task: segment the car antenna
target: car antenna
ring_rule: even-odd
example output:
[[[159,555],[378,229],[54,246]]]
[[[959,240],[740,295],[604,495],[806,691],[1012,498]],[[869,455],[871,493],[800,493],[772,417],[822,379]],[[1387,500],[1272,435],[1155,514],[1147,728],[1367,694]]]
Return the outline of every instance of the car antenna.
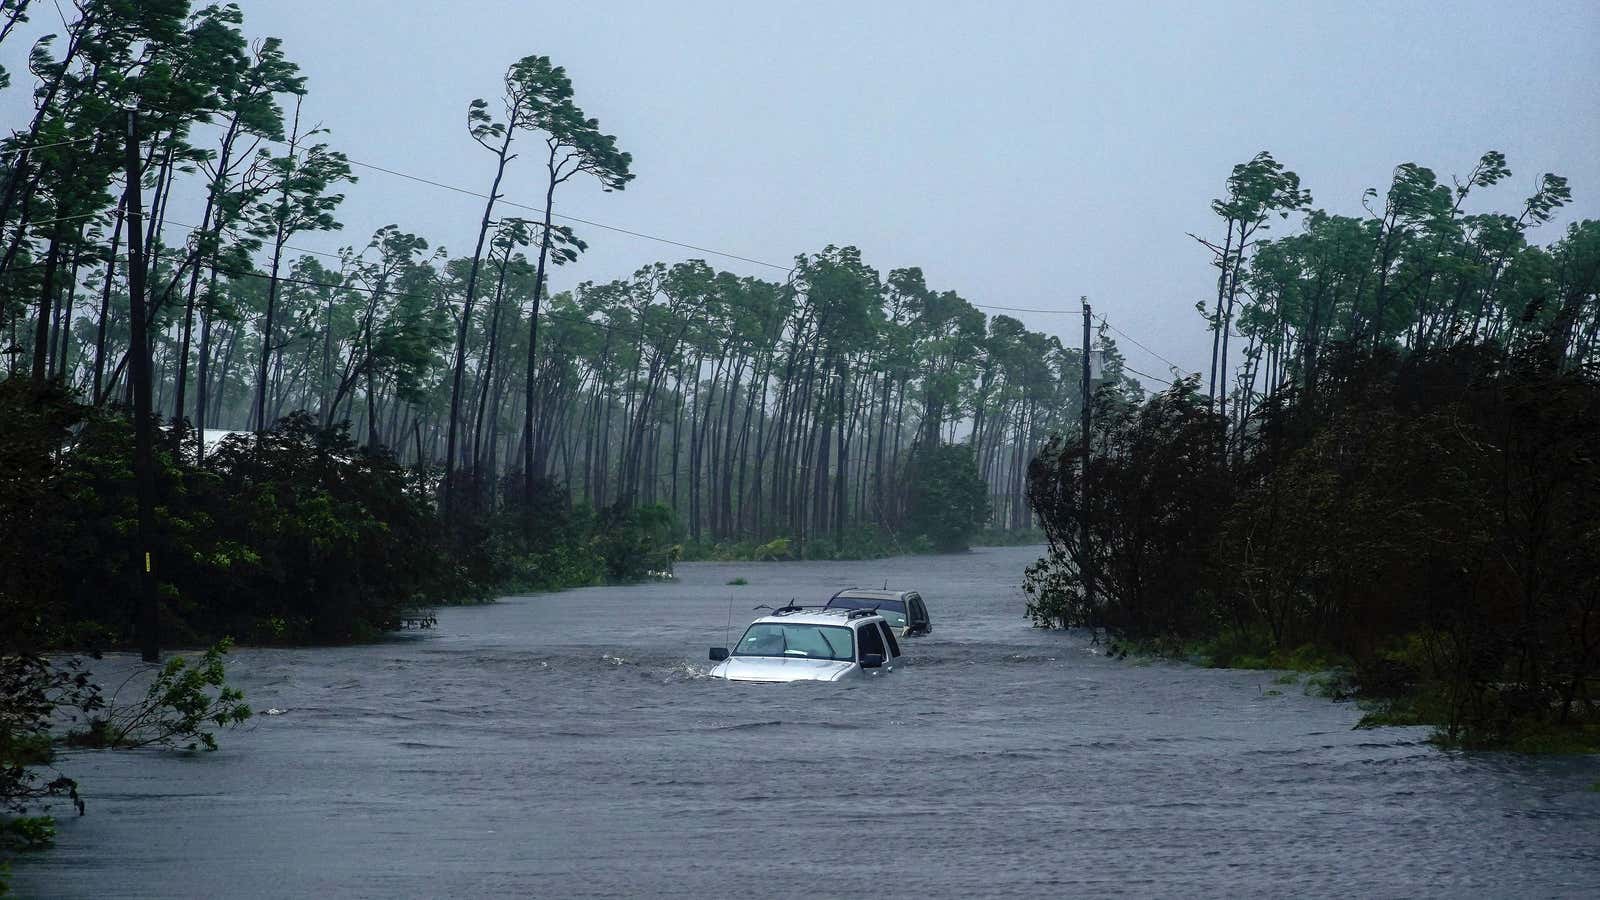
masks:
[[[725,626],[725,639],[724,646],[727,646],[729,638],[731,634],[731,621],[734,598],[730,593],[728,605],[727,622]]]
[[[888,581],[887,577],[884,581],[883,591],[887,591],[888,589]]]

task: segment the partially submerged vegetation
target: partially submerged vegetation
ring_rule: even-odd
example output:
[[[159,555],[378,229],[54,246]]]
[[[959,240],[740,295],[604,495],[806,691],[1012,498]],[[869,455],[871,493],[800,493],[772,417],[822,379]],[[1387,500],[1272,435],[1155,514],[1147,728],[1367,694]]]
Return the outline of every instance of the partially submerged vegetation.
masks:
[[[1249,240],[1271,217],[1309,204],[1296,179],[1265,155],[1235,169],[1228,196],[1215,204],[1228,234],[1212,323],[1220,333],[1213,383],[1226,388],[1227,332],[1237,327],[1248,343],[1235,388],[1213,400],[1194,378],[1182,379],[1141,406],[1109,389],[1097,393],[1089,458],[1074,438],[1047,448],[1032,464],[1029,495],[1051,542],[1050,554],[1028,572],[1029,611],[1038,624],[1101,627],[1121,639],[1221,666],[1325,670],[1319,689],[1360,699],[1369,708],[1364,724],[1429,724],[1447,746],[1556,751],[1600,748],[1600,458],[1600,222],[1579,222],[1549,248],[1530,244],[1525,234],[1567,200],[1565,180],[1546,174],[1518,215],[1465,215],[1461,199],[1508,176],[1504,158],[1492,152],[1452,191],[1418,165],[1399,166],[1381,216],[1359,221],[1310,211],[1303,233],[1273,241]]]
[[[14,854],[48,847],[55,838],[55,820],[49,813],[53,803],[62,802],[80,815],[87,809],[75,779],[54,768],[57,748],[131,749],[153,747],[190,751],[216,751],[215,730],[236,727],[253,716],[241,691],[226,684],[224,659],[231,642],[221,640],[194,660],[175,654],[162,664],[137,667],[108,696],[77,660],[51,661],[33,654],[19,653],[13,641],[0,639],[0,768],[0,894],[6,893],[6,868]],[[122,691],[142,679],[149,679],[141,696],[124,700]]]

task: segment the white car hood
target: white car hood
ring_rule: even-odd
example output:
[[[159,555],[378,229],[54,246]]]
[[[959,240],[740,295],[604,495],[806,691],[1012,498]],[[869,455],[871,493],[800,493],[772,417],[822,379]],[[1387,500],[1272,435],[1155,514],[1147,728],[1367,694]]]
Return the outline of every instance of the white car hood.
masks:
[[[789,657],[739,657],[735,656],[720,664],[711,671],[711,676],[736,681],[784,682],[807,680],[831,681],[853,668],[854,662]]]

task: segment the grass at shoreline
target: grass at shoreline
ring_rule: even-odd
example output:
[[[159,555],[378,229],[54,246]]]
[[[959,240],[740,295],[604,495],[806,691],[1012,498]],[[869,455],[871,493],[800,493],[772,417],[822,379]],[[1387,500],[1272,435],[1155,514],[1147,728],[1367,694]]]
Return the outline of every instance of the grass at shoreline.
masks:
[[[830,534],[801,541],[791,537],[781,537],[768,541],[682,542],[679,561],[756,562],[807,560],[869,560],[905,555],[927,555],[951,552],[938,550],[925,537],[900,535],[874,528],[863,528],[850,530],[838,544]],[[1045,543],[1043,533],[1036,529],[1010,531],[990,529],[976,533],[971,539],[970,548],[1032,545]]]
[[[1355,702],[1363,713],[1354,728],[1430,726],[1430,743],[1447,750],[1510,752],[1531,755],[1600,754],[1600,722],[1577,719],[1564,724],[1539,719],[1507,724],[1495,735],[1468,734],[1451,736],[1443,726],[1448,717],[1447,708],[1436,687],[1413,683],[1402,688],[1389,680],[1393,669],[1369,664],[1365,671],[1349,658],[1312,645],[1304,645],[1289,653],[1273,649],[1265,638],[1232,634],[1205,641],[1177,642],[1113,640],[1106,655],[1141,663],[1160,658],[1205,668],[1282,672],[1272,681],[1276,685],[1302,684],[1305,694],[1337,702]],[[1398,653],[1385,658],[1391,665],[1404,662]]]

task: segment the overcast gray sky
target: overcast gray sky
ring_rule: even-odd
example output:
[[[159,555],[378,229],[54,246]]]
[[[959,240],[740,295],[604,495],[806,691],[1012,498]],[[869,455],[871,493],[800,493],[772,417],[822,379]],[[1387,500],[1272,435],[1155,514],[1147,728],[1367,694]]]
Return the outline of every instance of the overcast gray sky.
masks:
[[[1464,172],[1488,148],[1506,151],[1515,177],[1479,199],[1480,207],[1514,208],[1542,171],[1568,175],[1576,202],[1536,238],[1553,241],[1572,219],[1600,217],[1600,3],[1569,2],[1103,4],[907,2],[415,2],[411,0],[240,0],[251,36],[277,35],[310,79],[305,113],[333,130],[332,142],[352,157],[483,191],[491,175],[489,155],[467,138],[462,121],[469,99],[496,96],[505,67],[523,54],[547,54],[571,74],[580,104],[634,156],[637,179],[620,195],[579,187],[558,195],[558,211],[780,264],[830,243],[857,245],[879,270],[919,264],[931,283],[983,304],[1075,310],[1083,294],[1116,325],[1192,371],[1203,367],[1210,347],[1193,305],[1214,282],[1207,253],[1184,234],[1215,232],[1208,208],[1232,165],[1266,148],[1299,174],[1321,208],[1357,214],[1363,188],[1385,186],[1394,164],[1415,160],[1447,177]],[[373,228],[393,222],[459,254],[469,252],[481,201],[364,170],[341,212],[345,233],[301,237],[304,246],[362,245]],[[554,288],[625,276],[644,263],[698,255],[677,248],[580,226],[592,250],[553,279]],[[535,159],[514,162],[504,192],[536,206],[542,197]],[[1027,325],[1074,339],[1076,318],[1022,313]],[[1132,366],[1161,375],[1166,365],[1122,341]],[[718,268],[777,278],[781,272],[708,256]],[[15,120],[19,90],[5,104]]]

